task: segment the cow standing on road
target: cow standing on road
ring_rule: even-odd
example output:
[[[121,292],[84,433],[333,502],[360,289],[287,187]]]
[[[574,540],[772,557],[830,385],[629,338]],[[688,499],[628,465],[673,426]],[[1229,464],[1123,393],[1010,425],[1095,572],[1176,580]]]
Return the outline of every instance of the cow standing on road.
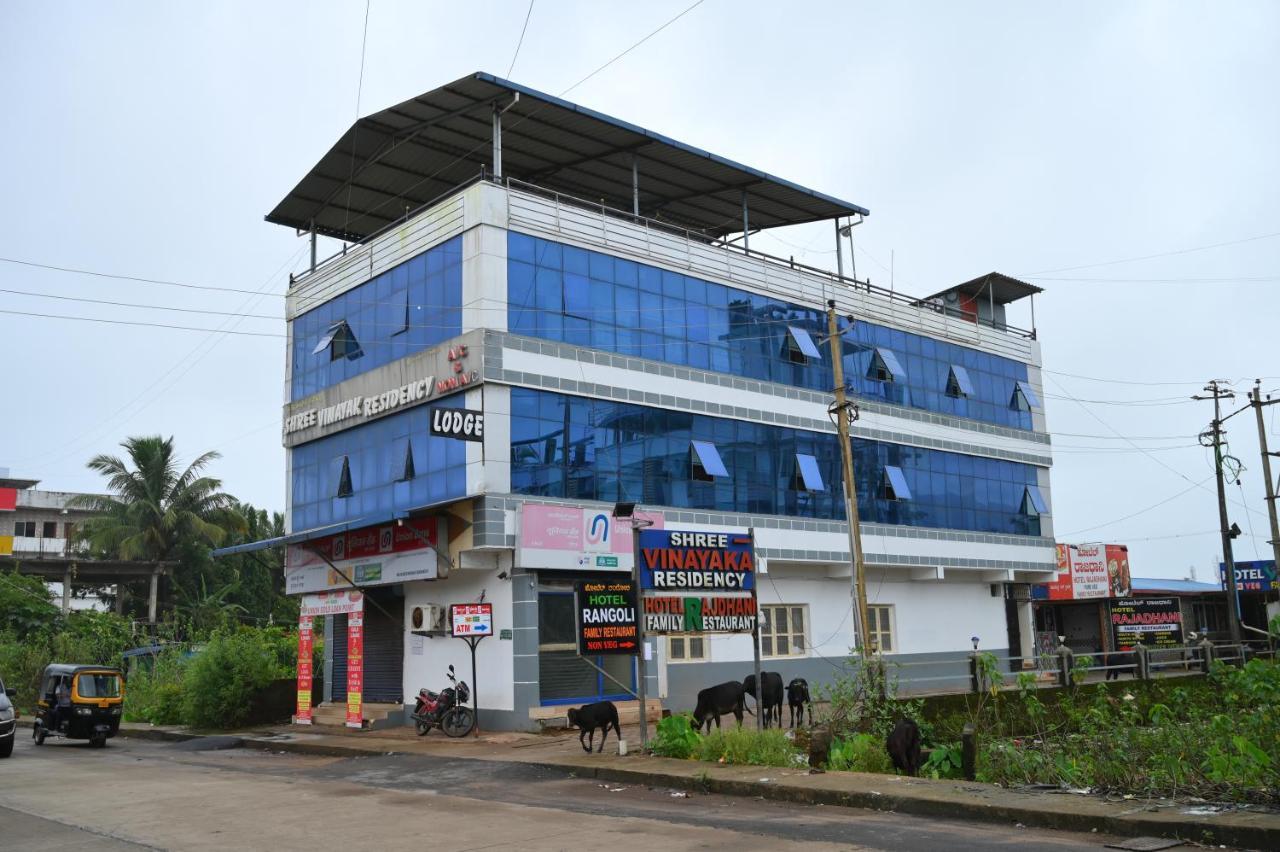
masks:
[[[750,709],[745,706],[743,685],[735,681],[731,681],[699,691],[696,705],[691,723],[694,730],[701,731],[704,725],[709,734],[712,720],[716,722],[716,727],[720,729],[720,718],[722,714],[733,713],[741,727],[744,712],[751,713]]]

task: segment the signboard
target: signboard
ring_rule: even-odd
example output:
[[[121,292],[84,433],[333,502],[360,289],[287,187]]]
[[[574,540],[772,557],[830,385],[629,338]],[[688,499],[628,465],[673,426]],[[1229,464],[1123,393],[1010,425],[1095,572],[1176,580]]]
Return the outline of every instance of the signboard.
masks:
[[[493,635],[493,623],[492,604],[486,603],[471,603],[467,604],[452,604],[450,608],[451,632],[451,637],[486,636]]]
[[[313,649],[312,618],[304,615],[300,620],[299,627],[297,661],[297,711],[293,721],[297,724],[311,725],[313,721],[312,708]]]
[[[484,436],[484,416],[482,412],[456,408],[435,408],[431,410],[430,431],[434,435],[482,443]]]
[[[307,547],[292,545],[288,548],[285,572],[286,594],[299,594],[329,590],[350,589],[353,581],[357,586],[388,585],[414,581],[442,579],[448,576],[448,569],[439,559],[435,549],[447,536],[444,519],[434,518],[406,519],[402,525],[391,523],[363,528],[313,540]],[[326,555],[328,562],[312,549]]]
[[[744,533],[718,532],[695,532],[646,529],[640,531],[640,587],[646,591],[711,592],[739,592],[752,590],[754,586],[754,554],[751,537]]]
[[[320,616],[355,613],[363,611],[363,593],[357,590],[313,593],[303,595],[300,605],[300,618],[309,625],[310,619]]]
[[[537,568],[630,573],[633,561],[633,542],[630,524],[627,520],[616,522],[609,508],[589,508],[525,503],[521,509],[517,552],[518,564]],[[663,529],[664,517],[659,513],[637,512],[636,516],[653,523],[651,529]]]
[[[1235,571],[1236,587],[1239,592],[1262,593],[1280,590],[1280,582],[1277,577],[1276,564],[1274,560],[1235,562]],[[1227,588],[1225,563],[1219,563],[1220,581],[1223,589]]]
[[[347,702],[345,723],[347,727],[363,728],[362,707],[363,679],[363,611],[348,614]]]
[[[1128,597],[1131,593],[1131,582],[1127,546],[1108,544],[1082,544],[1078,545],[1056,544],[1057,578],[1052,582],[1032,587],[1032,598],[1039,600],[1062,601]]]
[[[633,655],[638,653],[638,636],[637,611],[634,585],[629,579],[616,581],[580,582],[576,584],[578,653],[583,656],[616,655]]]
[[[16,505],[17,489],[13,488],[0,488],[0,511],[16,511]]]
[[[417,353],[349,379],[285,406],[282,428],[284,446],[293,447],[460,391],[481,382],[482,333],[468,333],[458,342]]]
[[[1173,598],[1120,599],[1111,605],[1111,620],[1116,647],[1122,650],[1129,650],[1140,640],[1147,648],[1161,648],[1176,647],[1182,645],[1182,619],[1179,601]]]
[[[683,633],[733,633],[750,632],[755,629],[757,615],[756,602],[753,596],[748,594],[695,597],[660,595],[643,597],[644,630],[646,634]]]

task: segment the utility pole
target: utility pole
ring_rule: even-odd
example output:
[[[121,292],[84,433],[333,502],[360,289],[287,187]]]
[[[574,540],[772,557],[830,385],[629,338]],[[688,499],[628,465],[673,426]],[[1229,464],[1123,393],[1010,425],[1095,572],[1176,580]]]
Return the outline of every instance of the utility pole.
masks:
[[[1204,389],[1210,396],[1192,396],[1196,400],[1214,400],[1214,417],[1210,427],[1214,456],[1220,528],[1228,595],[1228,622],[1232,644],[1238,645],[1241,640],[1241,635],[1235,567],[1232,545],[1233,534],[1229,527],[1223,471],[1222,438],[1223,433],[1220,403],[1222,399],[1234,398],[1234,392],[1221,387],[1219,380],[1211,380]]]
[[[1277,498],[1270,463],[1270,455],[1280,455],[1280,453],[1269,453],[1262,407],[1279,403],[1280,399],[1263,402],[1260,381],[1256,380],[1254,389],[1250,393],[1250,400],[1255,412],[1257,422],[1263,474],[1265,481],[1265,489],[1271,536],[1270,542],[1277,567],[1280,567],[1280,523],[1277,519]]]
[[[856,650],[865,658],[868,647],[866,628],[868,624],[864,566],[850,430],[850,422],[857,417],[857,407],[847,400],[842,361],[843,349],[834,299],[828,301],[828,336],[832,357],[835,401],[828,411],[836,421],[842,454],[843,476],[851,555],[851,586]]]

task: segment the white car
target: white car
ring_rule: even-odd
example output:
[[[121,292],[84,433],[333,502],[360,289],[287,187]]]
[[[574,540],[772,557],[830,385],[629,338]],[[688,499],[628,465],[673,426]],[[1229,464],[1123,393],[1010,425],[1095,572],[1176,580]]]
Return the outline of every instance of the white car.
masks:
[[[16,717],[16,711],[11,701],[16,695],[16,689],[6,689],[0,680],[0,758],[5,758],[10,756],[13,750],[15,739]]]

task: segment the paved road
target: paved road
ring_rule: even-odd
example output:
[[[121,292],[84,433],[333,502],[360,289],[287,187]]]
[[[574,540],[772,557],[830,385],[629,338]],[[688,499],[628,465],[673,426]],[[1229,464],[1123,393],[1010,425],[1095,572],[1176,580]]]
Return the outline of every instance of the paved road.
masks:
[[[39,748],[21,737],[13,757],[0,763],[0,847],[7,850],[260,849],[276,852],[325,848],[396,850],[450,849],[611,850],[767,849],[771,852],[798,849],[956,850],[1099,850],[1109,838],[922,818],[841,808],[800,806],[718,795],[672,795],[677,791],[609,784],[523,764],[412,756],[337,758],[271,753],[235,748],[197,751],[193,746],[116,738],[105,750],[91,750],[86,744],[54,742]]]

